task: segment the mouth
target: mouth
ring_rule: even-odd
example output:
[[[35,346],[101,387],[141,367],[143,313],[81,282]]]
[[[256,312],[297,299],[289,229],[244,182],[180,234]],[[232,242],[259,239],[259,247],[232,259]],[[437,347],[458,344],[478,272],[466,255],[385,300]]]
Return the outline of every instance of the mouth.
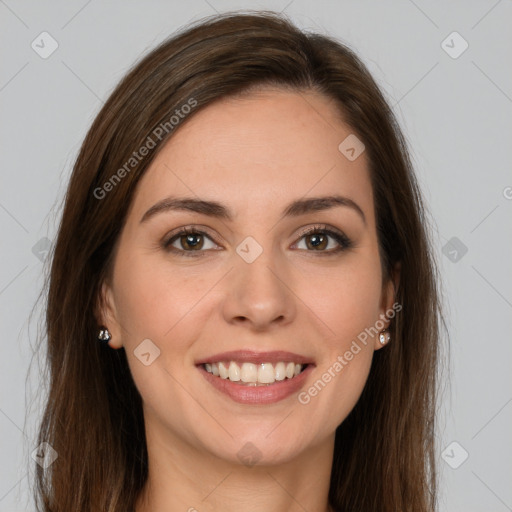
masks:
[[[289,396],[300,389],[315,366],[313,359],[301,355],[283,351],[265,352],[256,352],[248,350],[221,353],[195,362],[196,366],[210,384],[236,401],[243,403],[258,404],[277,402]]]
[[[292,379],[306,370],[309,364],[302,364],[291,361],[280,361],[276,363],[265,362],[257,364],[250,362],[226,361],[215,363],[205,363],[201,365],[204,370],[214,376],[224,380],[228,380],[242,386],[268,386],[278,382]]]

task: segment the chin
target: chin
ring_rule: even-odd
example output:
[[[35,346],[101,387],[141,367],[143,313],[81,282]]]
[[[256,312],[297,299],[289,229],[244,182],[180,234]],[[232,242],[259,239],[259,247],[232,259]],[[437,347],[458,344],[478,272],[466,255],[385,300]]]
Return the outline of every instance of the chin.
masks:
[[[213,455],[228,462],[237,464],[248,467],[267,466],[273,466],[285,464],[297,458],[304,451],[305,447],[303,440],[295,439],[291,432],[283,432],[278,435],[275,431],[269,435],[267,434],[273,429],[260,429],[254,429],[254,436],[250,435],[251,430],[245,430],[243,434],[238,437],[236,436],[228,442],[220,443],[216,443],[208,448]],[[205,445],[210,444],[212,440],[210,439]]]

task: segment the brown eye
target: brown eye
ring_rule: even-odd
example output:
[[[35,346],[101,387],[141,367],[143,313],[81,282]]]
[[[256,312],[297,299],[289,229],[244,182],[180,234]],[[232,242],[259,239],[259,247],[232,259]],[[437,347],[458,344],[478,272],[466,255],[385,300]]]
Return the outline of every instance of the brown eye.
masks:
[[[318,250],[322,250],[326,248],[328,244],[328,237],[323,234],[319,233],[316,233],[305,236],[306,244],[309,249]]]
[[[182,254],[183,255],[192,255],[189,253],[197,253],[197,255],[204,253],[209,249],[216,249],[216,245],[207,234],[201,231],[189,229],[183,229],[172,236],[166,241],[163,242],[163,248],[168,251]]]
[[[299,241],[296,245],[298,249],[304,249],[308,252],[317,252],[318,254],[327,255],[334,254],[353,247],[353,243],[344,233],[325,228],[327,227],[316,226],[303,233]],[[300,246],[303,240],[305,247]]]
[[[196,233],[194,234],[189,234],[181,235],[179,238],[181,245],[185,250],[187,249],[198,250],[202,248],[204,244],[204,241],[201,234]]]

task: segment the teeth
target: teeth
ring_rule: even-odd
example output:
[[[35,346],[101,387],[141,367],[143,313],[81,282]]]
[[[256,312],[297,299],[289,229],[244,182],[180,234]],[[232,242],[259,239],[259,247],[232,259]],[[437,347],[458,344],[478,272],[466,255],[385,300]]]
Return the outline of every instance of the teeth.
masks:
[[[266,363],[256,364],[247,362],[240,365],[233,361],[229,362],[209,363],[204,363],[204,368],[210,373],[223,379],[228,379],[234,382],[242,382],[250,385],[265,384],[271,384],[277,381],[282,381],[287,378],[290,379],[300,374],[305,365],[291,362]]]
[[[286,377],[286,368],[285,363],[281,362],[278,362],[274,368],[275,372],[275,380],[280,381],[285,379]]]
[[[246,383],[253,383],[257,382],[258,378],[258,369],[256,365],[252,363],[244,363],[242,366],[240,371],[241,375],[241,380]]]
[[[217,365],[218,364],[212,364],[212,372],[215,376],[214,369],[214,368],[218,366],[218,368],[219,376],[224,379],[227,379],[229,374],[228,370],[223,362],[221,362]]]
[[[259,366],[258,372],[258,382],[265,384],[269,384],[275,382],[275,373],[272,363],[264,363]]]
[[[229,380],[234,381],[240,381],[240,370],[239,366],[235,363],[231,362],[229,366],[228,374]]]

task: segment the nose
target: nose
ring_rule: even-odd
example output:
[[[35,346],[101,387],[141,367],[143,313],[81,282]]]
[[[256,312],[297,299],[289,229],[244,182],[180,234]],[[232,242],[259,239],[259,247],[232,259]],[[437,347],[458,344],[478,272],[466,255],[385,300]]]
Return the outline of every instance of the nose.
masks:
[[[226,321],[231,324],[247,325],[254,331],[270,330],[278,326],[286,325],[293,321],[296,313],[296,303],[291,276],[284,263],[278,266],[270,251],[264,251],[253,263],[248,263],[235,254],[234,269],[229,273],[226,297],[223,306],[223,314]]]

